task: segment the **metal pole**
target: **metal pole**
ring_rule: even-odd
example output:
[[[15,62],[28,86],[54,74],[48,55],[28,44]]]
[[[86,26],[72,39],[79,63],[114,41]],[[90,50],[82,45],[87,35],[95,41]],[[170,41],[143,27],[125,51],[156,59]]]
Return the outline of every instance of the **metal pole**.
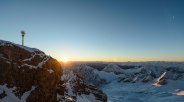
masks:
[[[21,31],[22,39],[22,45],[24,48],[24,38],[25,32],[23,31]]]
[[[22,46],[24,46],[24,36],[22,36]]]

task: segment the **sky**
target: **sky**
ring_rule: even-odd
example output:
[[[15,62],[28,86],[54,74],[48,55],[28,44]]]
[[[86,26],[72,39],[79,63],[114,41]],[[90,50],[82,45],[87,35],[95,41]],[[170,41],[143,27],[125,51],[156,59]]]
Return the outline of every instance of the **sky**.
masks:
[[[30,47],[37,48],[43,51],[47,54],[61,61],[64,59],[68,59],[74,61],[146,61],[184,61],[184,0],[0,0],[0,39],[11,41],[15,43],[21,44],[21,38],[20,31],[23,30],[26,32],[25,39],[25,45]]]

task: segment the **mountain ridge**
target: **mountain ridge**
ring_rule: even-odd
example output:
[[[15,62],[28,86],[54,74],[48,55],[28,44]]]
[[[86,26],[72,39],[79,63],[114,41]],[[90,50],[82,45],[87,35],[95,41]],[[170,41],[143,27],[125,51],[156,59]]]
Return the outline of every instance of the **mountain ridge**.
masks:
[[[69,95],[69,93],[68,89],[66,85],[67,83],[62,80],[61,80],[63,76],[63,69],[60,63],[55,59],[50,56],[47,55],[43,52],[35,48],[31,48],[12,43],[12,42],[0,40],[0,101],[7,102],[82,102],[86,100],[90,102],[107,102],[107,98],[105,94],[94,86],[91,86],[86,83],[79,77],[77,76],[72,82],[68,83],[74,87],[70,90],[74,93],[73,95]],[[85,86],[86,87],[81,87],[81,86]]]

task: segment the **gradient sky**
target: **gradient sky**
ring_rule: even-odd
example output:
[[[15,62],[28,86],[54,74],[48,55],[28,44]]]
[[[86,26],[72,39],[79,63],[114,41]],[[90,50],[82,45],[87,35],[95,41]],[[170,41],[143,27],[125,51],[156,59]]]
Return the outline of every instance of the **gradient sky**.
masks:
[[[25,37],[25,45],[43,50],[47,54],[52,56],[59,60],[63,58],[69,58],[70,60],[81,61],[184,61],[184,0],[0,0],[0,39],[10,41],[21,44],[21,40],[20,31],[23,30],[27,33]]]

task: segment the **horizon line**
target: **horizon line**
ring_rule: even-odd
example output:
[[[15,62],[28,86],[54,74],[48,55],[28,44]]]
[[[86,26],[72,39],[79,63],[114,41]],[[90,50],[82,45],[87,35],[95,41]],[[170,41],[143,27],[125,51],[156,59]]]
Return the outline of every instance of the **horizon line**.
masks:
[[[184,61],[158,61],[160,60],[156,61],[157,60],[153,61],[68,61],[66,62],[62,61],[58,61],[61,62],[65,63],[72,62],[99,62],[112,63],[120,63],[131,62],[129,63],[134,62],[132,63],[136,62],[134,63],[145,62],[177,62],[181,63],[184,62]]]

